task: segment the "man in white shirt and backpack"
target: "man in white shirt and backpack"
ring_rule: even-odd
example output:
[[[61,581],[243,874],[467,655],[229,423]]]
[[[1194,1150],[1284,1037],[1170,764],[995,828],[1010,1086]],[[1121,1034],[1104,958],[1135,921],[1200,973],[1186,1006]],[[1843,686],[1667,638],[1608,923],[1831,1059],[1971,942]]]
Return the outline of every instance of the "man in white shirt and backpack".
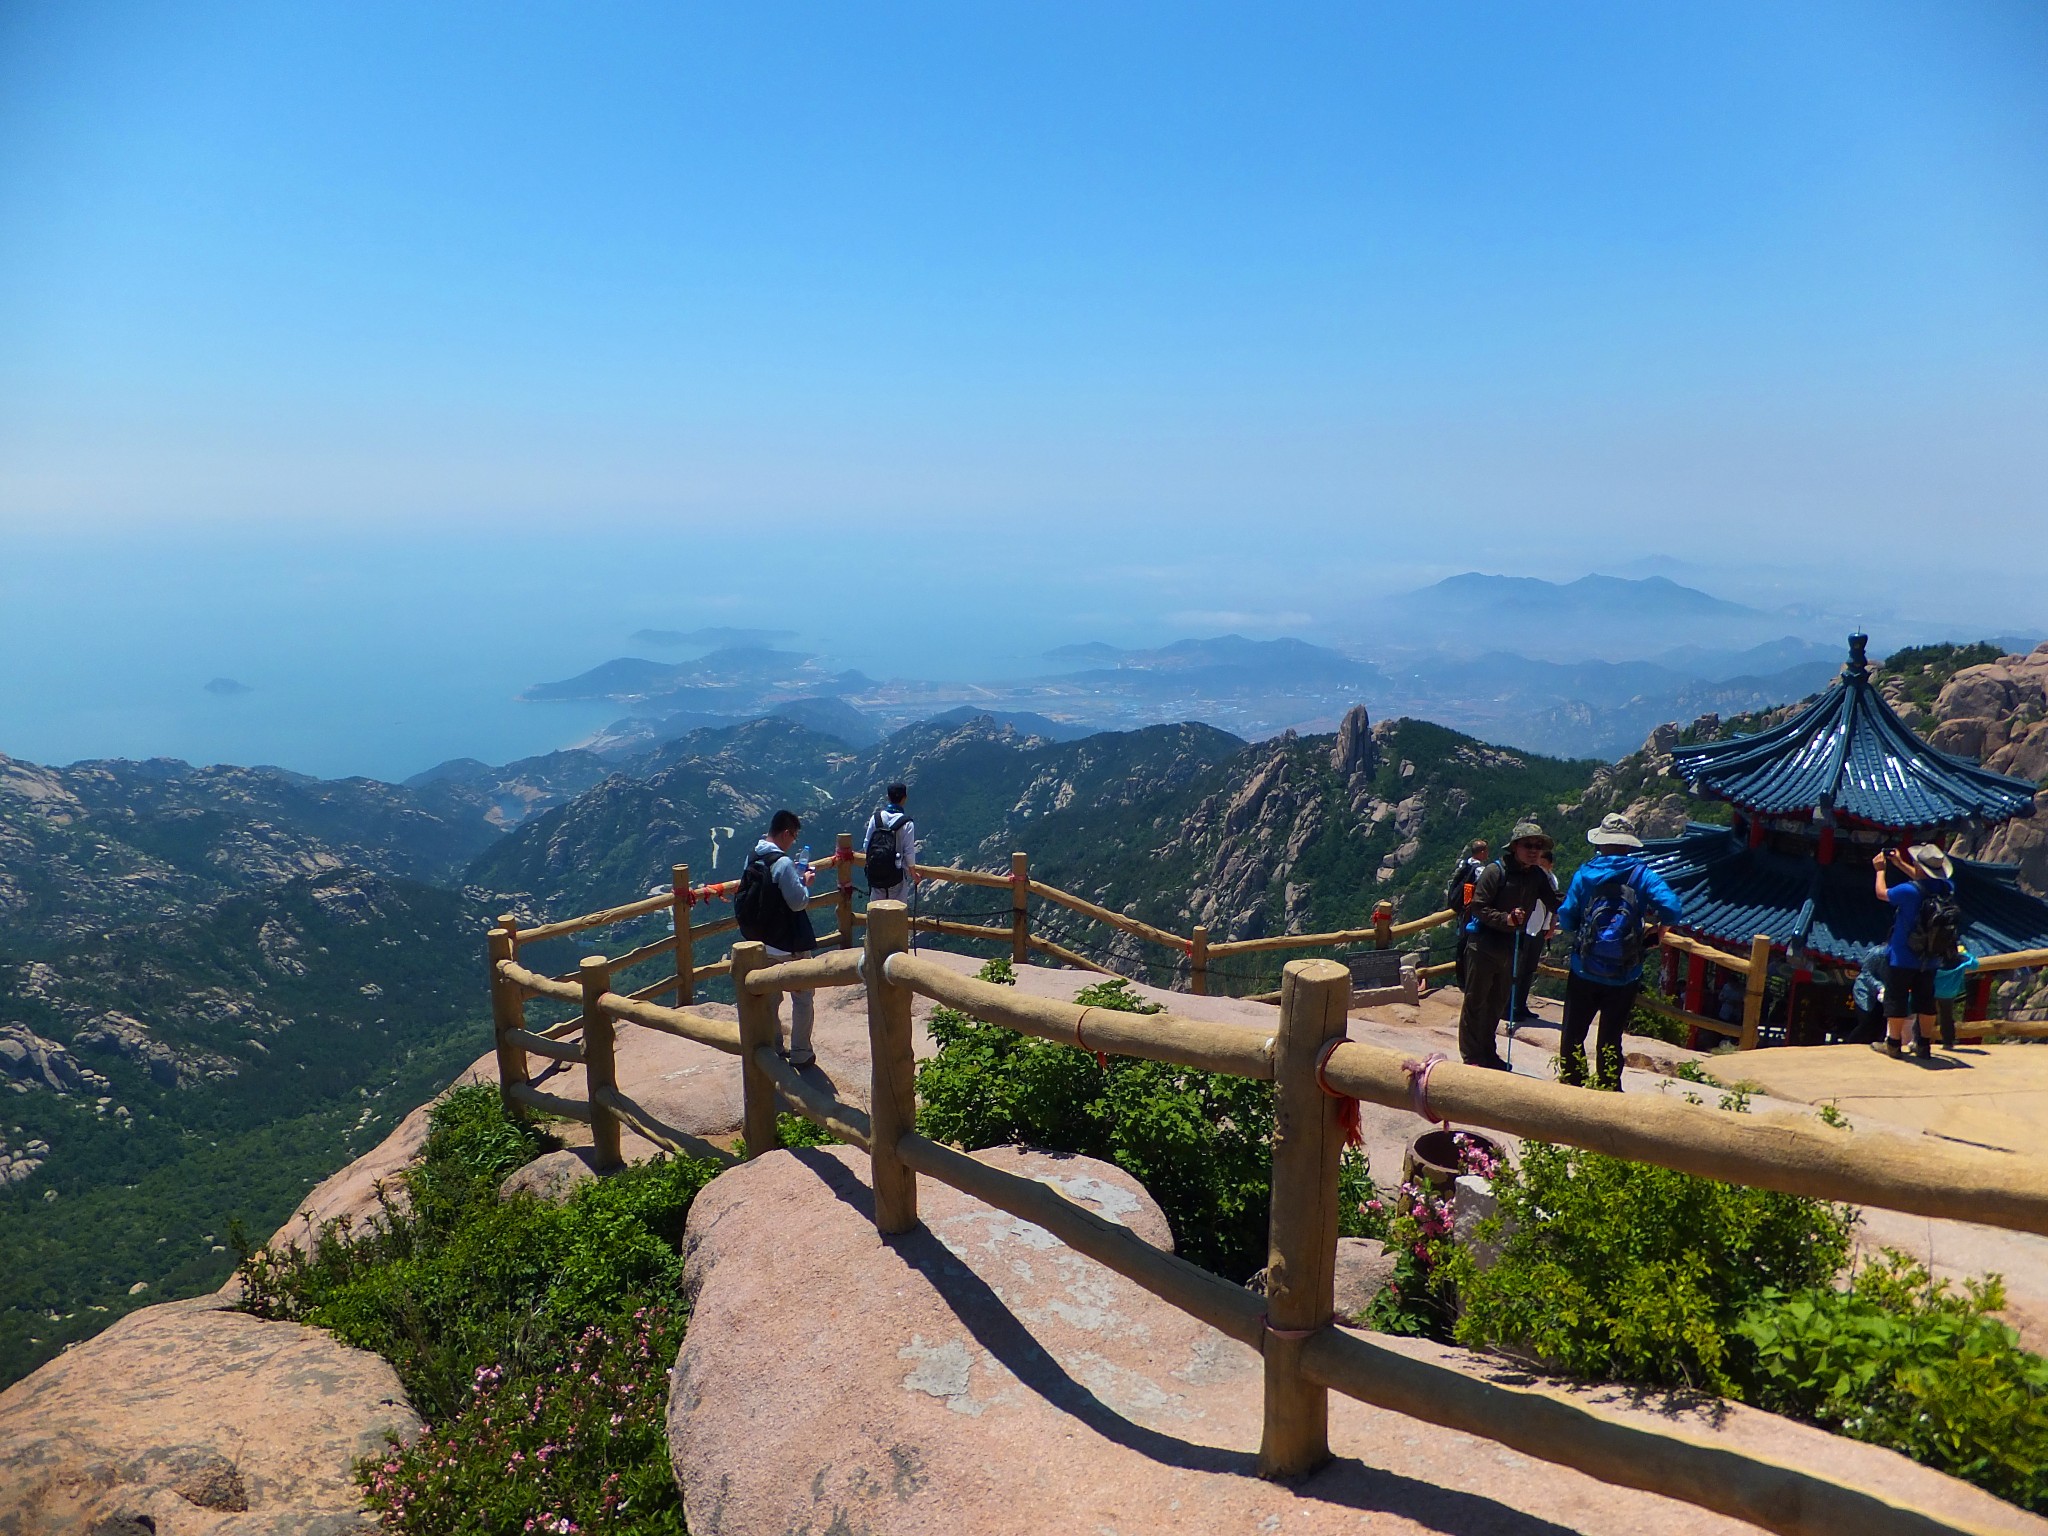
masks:
[[[872,900],[891,900],[909,903],[917,878],[915,872],[917,852],[915,825],[906,811],[907,785],[895,782],[887,787],[888,802],[871,815],[863,839],[866,878]]]

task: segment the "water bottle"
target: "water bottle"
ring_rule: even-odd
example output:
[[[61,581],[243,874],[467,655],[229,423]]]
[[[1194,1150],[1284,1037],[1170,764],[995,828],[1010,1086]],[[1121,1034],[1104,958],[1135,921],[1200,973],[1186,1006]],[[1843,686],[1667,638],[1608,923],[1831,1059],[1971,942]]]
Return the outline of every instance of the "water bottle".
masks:
[[[809,845],[803,845],[796,850],[795,859],[800,877],[808,878],[812,871],[810,849]]]

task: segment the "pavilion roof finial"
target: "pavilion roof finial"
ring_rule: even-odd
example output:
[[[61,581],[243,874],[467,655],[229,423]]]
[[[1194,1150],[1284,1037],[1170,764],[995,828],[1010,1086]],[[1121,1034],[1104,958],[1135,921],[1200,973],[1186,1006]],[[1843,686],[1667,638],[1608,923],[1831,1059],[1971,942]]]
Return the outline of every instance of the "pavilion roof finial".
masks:
[[[1867,656],[1868,635],[1861,633],[1854,633],[1849,636],[1849,660],[1846,671],[1847,676],[1856,681],[1866,680],[1870,674]]]

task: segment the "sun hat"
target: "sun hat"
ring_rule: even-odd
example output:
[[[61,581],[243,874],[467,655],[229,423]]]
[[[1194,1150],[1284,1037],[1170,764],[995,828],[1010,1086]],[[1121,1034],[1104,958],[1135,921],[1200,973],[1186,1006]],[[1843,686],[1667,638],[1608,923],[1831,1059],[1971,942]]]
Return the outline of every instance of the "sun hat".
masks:
[[[1514,826],[1508,840],[1509,846],[1526,841],[1534,842],[1545,848],[1554,847],[1554,842],[1534,820],[1522,820]]]
[[[1907,853],[1914,863],[1931,876],[1940,879],[1952,878],[1952,865],[1948,855],[1938,846],[1928,842],[1910,848]]]
[[[1608,813],[1599,825],[1587,833],[1587,841],[1596,846],[1614,846],[1640,849],[1643,845],[1634,824],[1626,815],[1619,813]]]

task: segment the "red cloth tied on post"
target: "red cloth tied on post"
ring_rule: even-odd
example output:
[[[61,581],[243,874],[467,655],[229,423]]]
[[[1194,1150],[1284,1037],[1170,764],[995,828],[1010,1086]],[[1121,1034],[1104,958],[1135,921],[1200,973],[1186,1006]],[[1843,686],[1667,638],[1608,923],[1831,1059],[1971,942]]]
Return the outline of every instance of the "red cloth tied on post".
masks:
[[[1338,1122],[1344,1134],[1344,1144],[1349,1147],[1361,1147],[1363,1143],[1362,1120],[1362,1107],[1359,1099],[1333,1089],[1326,1080],[1325,1069],[1330,1058],[1339,1045],[1346,1043],[1345,1037],[1340,1036],[1327,1042],[1318,1056],[1315,1075],[1318,1086],[1325,1095],[1336,1100],[1338,1105]]]

